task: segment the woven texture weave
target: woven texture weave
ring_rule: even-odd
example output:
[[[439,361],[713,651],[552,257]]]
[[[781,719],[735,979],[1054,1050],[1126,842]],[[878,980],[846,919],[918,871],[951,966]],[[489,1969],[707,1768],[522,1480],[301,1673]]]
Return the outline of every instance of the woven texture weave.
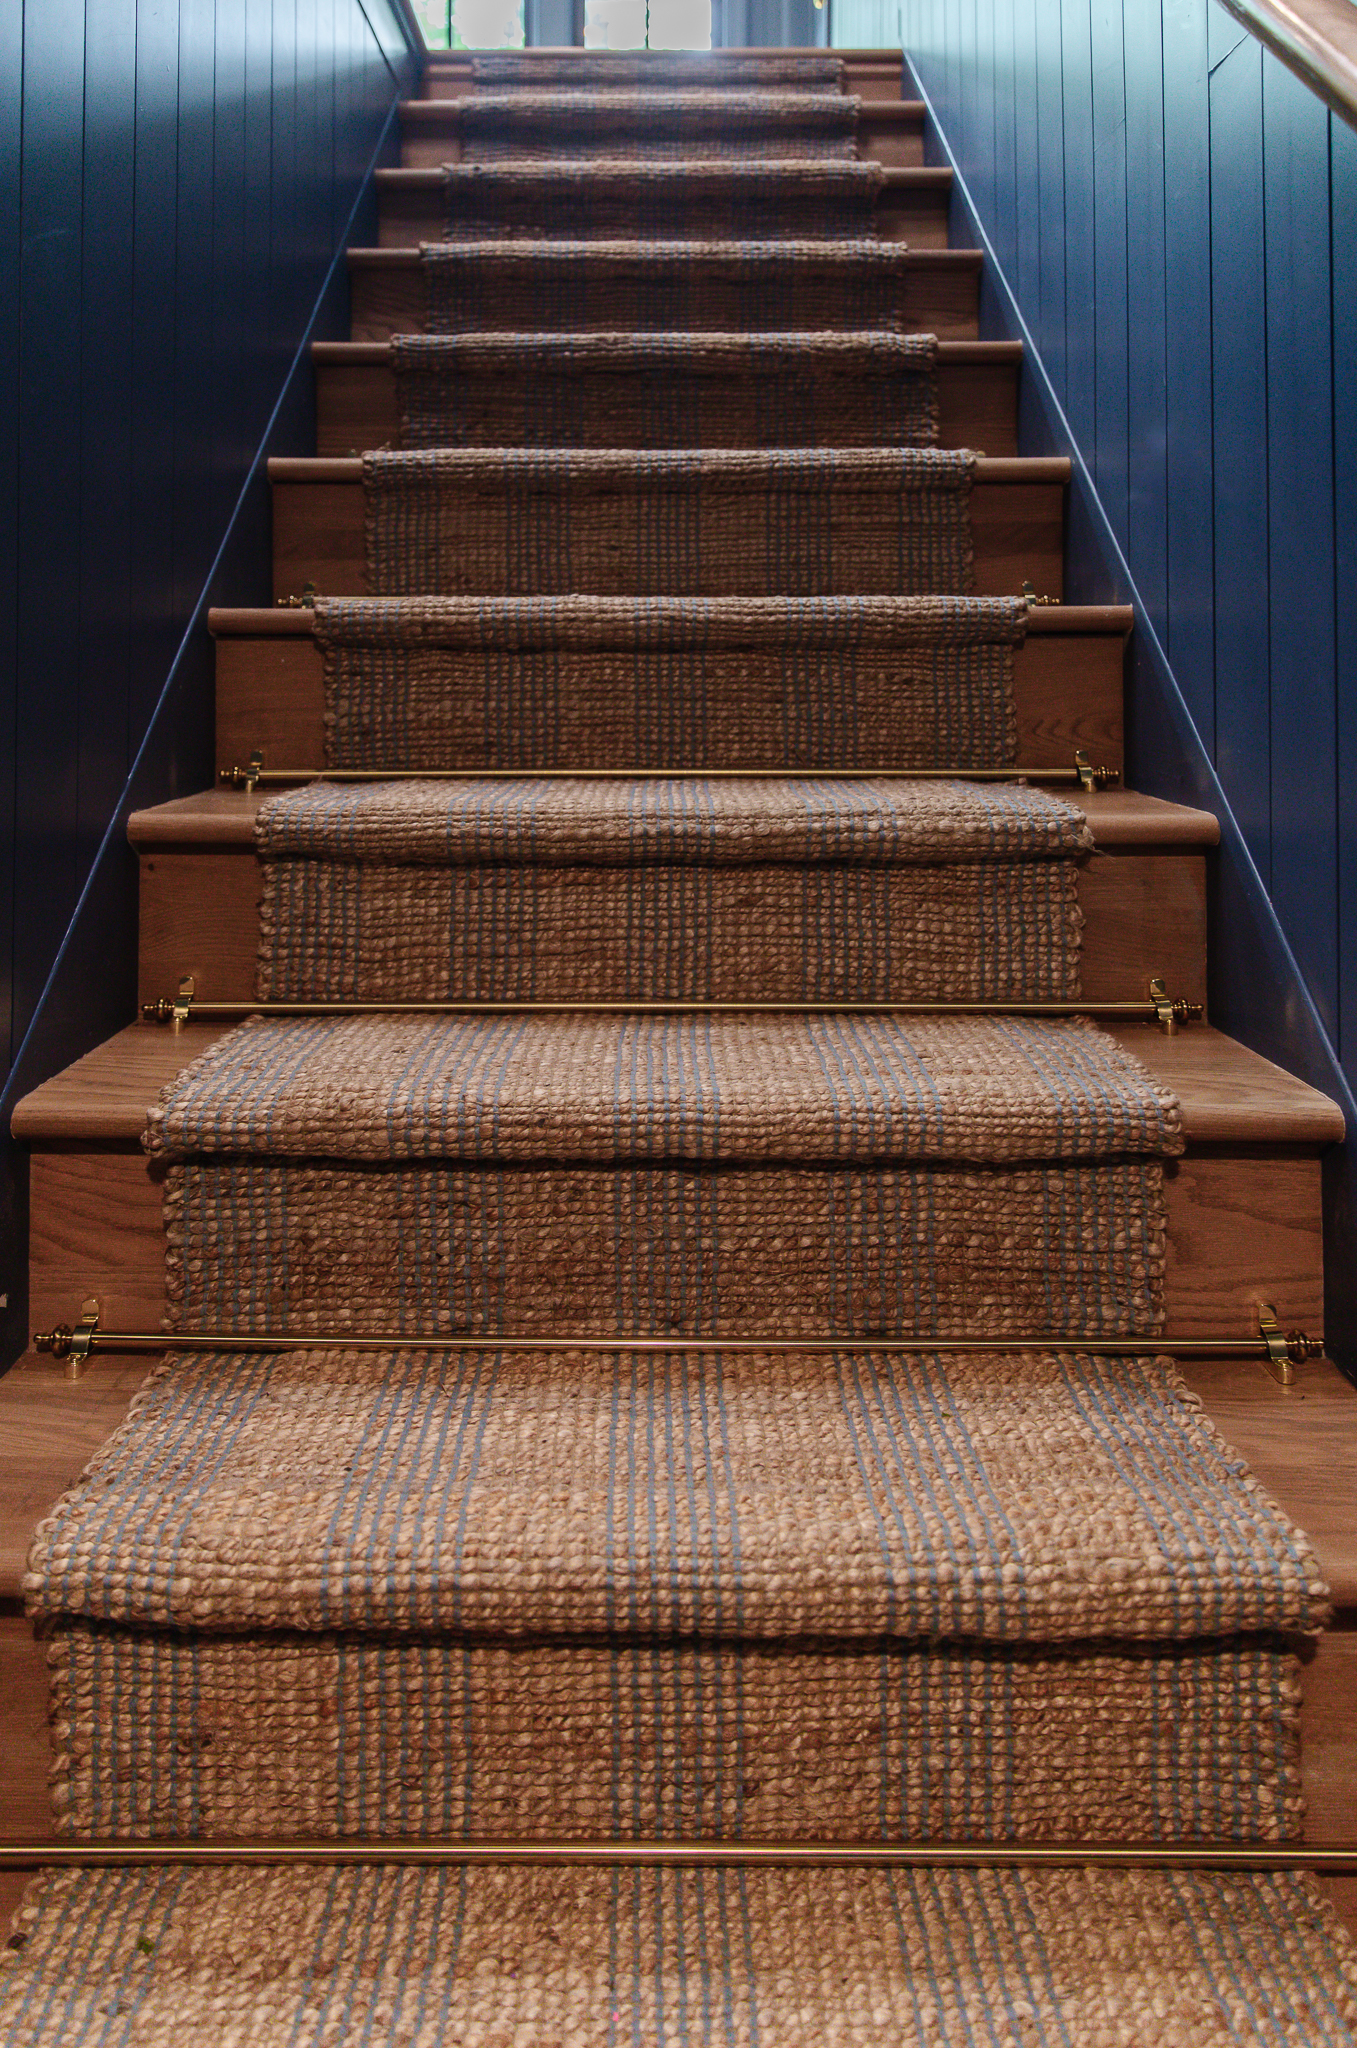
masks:
[[[974,459],[968,452],[921,449],[653,452],[510,449],[365,454],[367,585],[373,595],[696,595],[965,594],[974,580],[969,501]]]
[[[1012,658],[1027,626],[1023,604],[1003,599],[562,599],[320,599],[312,628],[325,662],[326,762],[332,766],[430,769],[514,767],[1002,767],[1017,760]]]
[[[179,2048],[209,2021],[216,2039],[320,2046],[359,2039],[496,2048],[510,2040],[609,2048],[626,2041],[675,2048],[878,2048],[884,2037],[901,2048],[1015,2048],[1351,2048],[1357,2037],[1357,1956],[1320,1888],[1309,1877],[1067,1872],[934,1874],[902,1871],[443,1869],[386,1868],[366,1871],[119,1871],[46,1875],[24,1909],[22,1946],[0,1961],[0,2022],[14,2048],[89,2048],[109,2040],[109,1997],[116,1997],[123,2038],[143,2048]]]
[[[670,51],[552,53],[538,50],[474,56],[471,61],[474,86],[490,91],[595,90],[601,87],[628,89],[651,85],[663,91],[693,86],[704,89],[842,92],[845,74],[843,61],[836,56],[781,53],[740,54]]]
[[[398,336],[389,344],[404,447],[680,448],[899,448],[932,446],[938,438],[934,337],[876,333],[498,333]]]
[[[246,1629],[456,1631],[487,1637],[926,1638],[1045,1645],[1102,1638],[1148,1643],[1318,1628],[1327,1617],[1326,1590],[1306,1542],[1227,1450],[1163,1361],[1024,1354],[904,1360],[871,1353],[665,1356],[487,1352],[188,1357],[162,1366],[80,1484],[39,1528],[25,1586],[33,1611],[229,1633]]]
[[[424,332],[453,334],[487,330],[646,331],[894,330],[900,327],[910,257],[900,246],[861,238],[830,243],[810,241],[496,241],[426,245],[420,250],[425,296]]]
[[[578,161],[592,158],[690,161],[855,159],[860,100],[847,95],[741,90],[700,91],[628,90],[623,88],[603,91],[479,93],[460,102],[458,116],[464,157],[471,162],[554,160],[566,154]]]
[[[255,827],[264,880],[257,991],[262,999],[740,999],[756,988],[765,1000],[948,1000],[1069,998],[1079,995],[1078,856],[1092,840],[1073,807],[1033,789],[963,784],[691,781],[399,783],[354,789],[314,783],[263,803]]]
[[[509,161],[499,164],[457,163],[447,167],[447,232],[450,240],[570,238],[603,239],[689,236],[707,239],[739,239],[828,237],[869,234],[884,175],[880,163],[816,159],[795,161],[656,163],[594,158],[584,162],[561,157],[548,161]]]
[[[147,1150],[179,1157],[252,1153],[306,1160],[493,1159],[915,1160],[1000,1162],[1170,1156],[1183,1150],[1177,1103],[1114,1038],[1078,1019],[800,1016],[655,1018],[527,1015],[499,1019],[392,1016],[252,1020],[218,1041],[177,1075],[148,1117]]]
[[[379,1637],[333,1628],[322,1633],[163,1631],[72,1621],[51,1628],[48,1651],[55,1714],[62,1731],[53,1801],[63,1834],[319,1835],[784,1839],[1279,1839],[1299,1831],[1298,1665],[1293,1652],[1259,1639],[1206,1645],[1017,1647],[964,1643],[841,1645],[529,1638],[499,1642],[454,1635]],[[111,1728],[103,1704],[112,1697],[123,1709]]]

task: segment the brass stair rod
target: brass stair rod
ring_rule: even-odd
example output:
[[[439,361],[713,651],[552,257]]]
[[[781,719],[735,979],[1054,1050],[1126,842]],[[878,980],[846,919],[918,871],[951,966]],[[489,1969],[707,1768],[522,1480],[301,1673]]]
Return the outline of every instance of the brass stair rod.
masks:
[[[689,1015],[981,1015],[1054,1018],[1076,1016],[1155,1024],[1172,1033],[1180,1023],[1201,1019],[1203,1005],[1169,997],[1157,976],[1147,998],[1108,1001],[1050,1000],[935,1001],[705,1000],[464,1000],[460,999],[208,1000],[197,997],[190,977],[183,977],[178,994],[141,1005],[144,1021],[169,1023],[176,1029],[197,1019],[238,1019],[251,1016],[277,1017],[391,1015],[507,1016],[554,1015],[684,1016]]]
[[[1252,1843],[924,1842],[743,1841],[727,1839],[670,1842],[569,1839],[363,1838],[346,1839],[249,1840],[45,1840],[0,1844],[0,1869],[33,1866],[92,1868],[223,1865],[405,1865],[410,1866],[507,1865],[709,1867],[912,1867],[926,1869],[1137,1869],[1174,1871],[1265,1872],[1304,1870],[1326,1873],[1357,1873],[1357,1842],[1320,1845]]]
[[[1050,1351],[1108,1357],[1149,1354],[1185,1359],[1234,1359],[1262,1361],[1283,1384],[1290,1384],[1293,1366],[1322,1354],[1322,1342],[1302,1331],[1283,1331],[1271,1303],[1259,1303],[1256,1335],[1182,1338],[1144,1335],[1082,1337],[1063,1332],[997,1336],[954,1334],[896,1337],[853,1334],[834,1336],[744,1336],[731,1338],[618,1334],[541,1336],[395,1331],[248,1332],[244,1331],[143,1332],[103,1329],[96,1297],[83,1302],[81,1321],[33,1334],[34,1350],[68,1361],[68,1377],[80,1377],[86,1359],[96,1352],[210,1352],[225,1350],[283,1353],[329,1349],[364,1351],[427,1350],[529,1354],[536,1352],[583,1352],[591,1354],[767,1354],[830,1355],[852,1350],[891,1356],[927,1356]]]
[[[449,781],[662,780],[688,778],[711,780],[959,780],[983,783],[1001,783],[1024,780],[1093,789],[1111,786],[1120,780],[1120,771],[1106,766],[1093,767],[1079,756],[1074,763],[1063,765],[1017,765],[995,768],[870,766],[853,768],[788,766],[716,767],[681,765],[669,767],[602,767],[450,769],[294,768],[234,764],[218,772],[222,786],[249,791],[257,787],[295,786],[319,780],[340,784],[380,783],[406,780]]]

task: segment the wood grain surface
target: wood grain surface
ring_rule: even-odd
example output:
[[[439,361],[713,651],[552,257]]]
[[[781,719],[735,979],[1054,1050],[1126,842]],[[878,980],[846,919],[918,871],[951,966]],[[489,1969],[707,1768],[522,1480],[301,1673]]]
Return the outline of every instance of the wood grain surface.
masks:
[[[913,248],[944,248],[948,245],[948,217],[951,187],[951,171],[910,167],[890,170],[874,212],[874,230],[883,241],[903,241]],[[378,245],[406,249],[443,238],[446,227],[445,184],[437,172],[378,169],[374,178],[378,202]]]
[[[998,458],[1017,454],[1017,389],[1021,358],[1020,344],[940,343],[937,382],[940,416],[938,446],[949,449],[969,448]],[[344,361],[335,344],[320,344],[314,350],[316,392],[316,448],[318,456],[342,456],[402,445],[395,376],[388,363]],[[948,350],[989,350],[988,360],[957,358]]]
[[[1098,764],[1120,769],[1124,758],[1121,715],[1124,645],[1120,631],[1098,633],[1058,634],[1032,632],[1015,654],[1014,689],[1020,763],[1045,765],[1066,763],[1080,747]],[[255,747],[264,749],[267,761],[276,766],[315,767],[322,763],[324,747],[324,688],[321,655],[310,639],[223,634],[216,642],[216,719],[218,768],[246,762]]]
[[[948,340],[971,339],[978,335],[979,278],[984,256],[980,251],[942,249],[912,250],[908,252],[894,311],[904,332],[931,333]],[[394,335],[425,331],[425,295],[417,249],[351,249],[349,256],[351,338],[355,341],[384,342]]]
[[[322,595],[363,595],[367,593],[364,529],[364,498],[361,479],[300,481],[297,462],[270,464],[273,482],[274,597],[301,596],[308,582]],[[1009,481],[981,477],[971,489],[971,514],[975,560],[974,594],[1021,596],[1024,581],[1031,579],[1038,594],[1059,600],[1063,595],[1064,483]]]

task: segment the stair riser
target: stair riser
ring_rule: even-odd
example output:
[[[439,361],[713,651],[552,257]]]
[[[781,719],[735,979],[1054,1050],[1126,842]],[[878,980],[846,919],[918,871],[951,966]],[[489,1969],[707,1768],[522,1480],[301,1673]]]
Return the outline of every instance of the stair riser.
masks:
[[[844,63],[843,89],[846,94],[899,104],[902,100],[903,67],[899,51],[890,58],[834,51]],[[473,95],[478,90],[473,76],[471,60],[441,59],[434,57],[428,64],[418,84],[418,97],[424,101],[456,100]]]
[[[98,1837],[142,1833],[307,1837],[344,1831],[373,1836],[869,1839],[884,1832],[952,1839],[1070,1834],[1111,1840],[1290,1833],[1299,1820],[1294,1733],[1286,1725],[1297,1666],[1277,1645],[1135,1654],[1024,1653],[950,1644],[819,1646],[480,1642],[446,1634],[404,1643],[317,1632],[301,1639],[75,1627],[54,1635],[54,1711],[63,1730],[63,1818],[74,1833]],[[121,1707],[116,1733],[92,1726],[110,1699]],[[1059,1691],[1062,1741],[1051,1742],[1050,1695]]]
[[[1342,1732],[1351,1722],[1351,1701],[1357,1694],[1357,1616],[1340,1617],[1345,1625],[1325,1633],[1302,1673],[1301,1744],[1302,1790],[1306,1807],[1304,1838],[1311,1843],[1339,1842],[1357,1837],[1357,1777],[1346,1768]],[[0,1675],[3,1679],[3,1764],[0,1768],[0,1841],[22,1841],[49,1834],[52,1827],[47,1665],[43,1645],[35,1641],[30,1625],[17,1614],[0,1615]]]
[[[942,249],[948,247],[948,218],[950,193],[944,184],[888,189],[879,197],[872,221],[876,232],[883,240],[904,242],[915,249]],[[378,183],[379,246],[408,249],[425,242],[443,241],[447,234],[446,194],[441,186],[403,186]],[[540,228],[546,235],[554,232],[548,220]]]
[[[979,267],[959,264],[953,268],[932,264],[908,268],[902,276],[894,309],[901,331],[936,334],[942,340],[968,340],[978,335]],[[426,326],[425,286],[416,259],[402,265],[350,262],[351,338],[358,342],[381,342],[397,334],[422,333]],[[608,331],[619,323],[604,309],[595,314],[590,310],[572,319],[571,325],[586,330]],[[551,324],[543,317],[526,324],[541,329]],[[783,327],[797,324],[789,319],[776,322]]]
[[[288,481],[273,486],[275,598],[300,595],[309,581],[320,595],[368,595],[364,537],[364,493],[361,483],[295,483]],[[1057,484],[977,484],[970,499],[975,558],[973,590],[976,595],[1021,595],[1024,581],[1030,578],[1039,594],[1059,599],[1063,594],[1064,485]],[[782,561],[754,594],[773,588],[780,594],[871,593],[875,588],[852,557],[850,534],[840,547],[829,591],[819,571],[796,576]],[[562,590],[584,590],[605,594],[652,594],[656,578],[643,583],[629,563],[620,563],[616,577],[582,584],[576,575],[562,582]],[[465,594],[518,594],[507,572],[493,588],[481,577],[467,576]],[[724,581],[716,591],[679,591],[676,577],[666,571],[661,585],[668,594],[720,594],[729,587]],[[544,499],[542,516],[548,537],[560,532],[560,512]],[[533,527],[526,522],[516,529],[525,558],[534,557]],[[469,542],[481,527],[480,507],[467,507]],[[598,523],[605,532],[613,523],[608,501],[599,500]],[[523,594],[549,594],[540,572],[525,580],[531,587]]]
[[[319,363],[316,367],[317,451],[321,457],[350,456],[368,450],[403,446],[395,375],[386,365],[338,365]],[[940,448],[970,448],[996,458],[1016,454],[1017,363],[982,364],[941,362],[937,371]],[[598,395],[614,381],[581,373],[577,378],[579,435],[570,445],[604,447],[619,445],[612,410]],[[476,409],[487,402],[487,380],[468,379],[467,426],[446,445],[523,445],[523,434],[507,435],[493,425],[499,409],[492,407],[492,424],[484,429],[477,424]],[[701,445],[745,446],[787,445],[785,433],[762,430],[757,392],[753,394],[749,417],[735,432]],[[828,440],[831,445],[877,445],[881,438],[869,421],[852,442],[818,433],[811,422],[796,446]],[[640,442],[626,434],[622,444],[652,446],[691,445],[685,435],[676,441],[660,428],[656,437]]]
[[[192,973],[203,1000],[248,1001],[254,998],[262,880],[260,864],[248,845],[213,850],[160,848],[142,853],[140,864],[140,1001],[150,1002],[174,989],[183,973]],[[1205,860],[1200,854],[1118,852],[1091,857],[1079,875],[1079,902],[1086,919],[1082,953],[1082,993],[1090,1000],[1115,1000],[1139,991],[1150,973],[1162,973],[1173,990],[1189,1000],[1205,1000]],[[623,999],[636,992],[628,977],[620,933],[609,979],[589,992]],[[540,999],[575,996],[574,988],[557,988],[547,974],[535,988]],[[743,991],[748,997],[794,997],[801,992],[750,986]],[[517,994],[516,985],[478,990],[484,999]],[[609,955],[598,964],[607,973]]]
[[[899,107],[887,110],[864,109],[857,124],[857,153],[861,159],[878,161],[889,167],[921,166],[924,161],[924,125],[922,115]],[[463,144],[462,127],[457,108],[449,107],[430,119],[421,107],[412,114],[402,114],[401,166],[411,168],[438,168],[447,163],[462,160],[468,153]]]
[[[1274,1301],[1285,1325],[1318,1331],[1323,1324],[1321,1178],[1319,1155],[1309,1148],[1190,1148],[1186,1158],[1167,1164],[1168,1246],[1165,1292],[1168,1333],[1180,1337],[1251,1329],[1260,1297]],[[165,1241],[161,1210],[162,1175],[132,1143],[93,1147],[76,1142],[66,1146],[35,1144],[31,1167],[30,1318],[35,1329],[68,1320],[84,1295],[97,1295],[109,1326],[159,1329],[165,1309]]]
[[[1124,654],[1119,634],[1032,634],[1014,654],[1014,693],[1018,732],[1017,760],[1024,763],[1059,764],[1068,761],[1077,747],[1086,751],[1092,761],[1119,769],[1123,761],[1121,715]],[[216,646],[217,765],[222,768],[245,762],[257,747],[277,766],[314,767],[324,762],[324,680],[322,654],[310,638],[222,636]]]

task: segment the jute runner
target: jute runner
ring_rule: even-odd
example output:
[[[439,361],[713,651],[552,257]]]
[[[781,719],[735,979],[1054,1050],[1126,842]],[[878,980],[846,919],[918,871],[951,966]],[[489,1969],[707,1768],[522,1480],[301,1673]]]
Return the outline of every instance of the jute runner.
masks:
[[[326,763],[335,766],[423,769],[580,766],[1001,767],[1017,761],[1012,660],[1026,632],[1026,608],[1016,600],[943,598],[488,598],[319,599],[312,628],[325,662]]]
[[[255,843],[263,868],[258,994],[265,999],[715,999],[818,1000],[1040,998],[1079,994],[1078,856],[1092,846],[1078,811],[1034,789],[957,783],[707,782],[694,778],[676,782],[400,783],[357,789],[318,784],[279,794],[259,807]]]
[[[449,239],[564,237],[609,240],[650,236],[748,239],[859,236],[869,233],[885,174],[880,163],[830,160],[643,162],[630,158],[517,160],[495,164],[459,162],[446,167]]]
[[[365,454],[367,584],[372,595],[544,594],[697,595],[963,594],[974,574],[968,502],[974,458],[964,451],[860,449],[652,451],[501,448]]]
[[[844,94],[737,90],[630,90],[618,88],[601,91],[526,91],[475,94],[459,102],[458,115],[464,157],[471,162],[550,161],[560,157],[690,161],[855,159],[860,100]]]
[[[1297,1823],[1295,1636],[1325,1619],[1327,1594],[1304,1542],[1215,1436],[1171,1370],[1150,1359],[1031,1358],[892,1361],[862,1350],[823,1359],[327,1353],[171,1359],[154,1377],[119,1434],[39,1532],[27,1584],[31,1610],[51,1624],[60,1812],[66,1827],[240,1832],[433,1831],[879,1836],[885,1833],[1290,1833]],[[105,1705],[124,1703],[112,1737]]]
[[[602,330],[768,331],[783,328],[821,331],[899,328],[909,256],[900,245],[856,236],[833,243],[809,240],[566,240],[458,242],[423,245],[421,262],[426,294],[426,333],[487,331]]]
[[[147,1145],[166,1160],[167,1296],[180,1327],[367,1327],[538,1333],[625,1330],[727,1334],[1052,1329],[1114,1333],[1157,1328],[1163,1278],[1163,1157],[1182,1148],[1177,1108],[1108,1037],[1085,1027],[971,1020],[761,1019],[502,1018],[259,1021],[230,1034],[181,1074],[151,1117]]]
[[[537,50],[507,53],[479,54],[471,59],[475,87],[492,91],[595,91],[604,86],[626,90],[648,86],[670,91],[680,88],[838,93],[844,89],[844,62],[836,56],[778,52],[750,53],[661,51],[557,53]]]
[[[398,336],[390,344],[404,448],[502,447],[595,448],[899,448],[932,446],[939,435],[935,337],[881,333],[487,333]]]
[[[517,2040],[612,2048],[623,2042],[726,2048],[955,2048],[1128,2048],[1350,2048],[1357,2035],[1357,1956],[1320,1888],[1304,1876],[816,1871],[414,1870],[392,1867],[368,1871],[151,1871],[48,1875],[31,1895],[21,1922],[22,1942],[0,1965],[0,2020],[15,2048],[89,2048],[117,2037],[153,2048],[176,2048],[210,2024],[216,2038],[301,2047],[361,2039],[486,2048]],[[110,2036],[110,1999],[117,2000],[119,2035]]]

